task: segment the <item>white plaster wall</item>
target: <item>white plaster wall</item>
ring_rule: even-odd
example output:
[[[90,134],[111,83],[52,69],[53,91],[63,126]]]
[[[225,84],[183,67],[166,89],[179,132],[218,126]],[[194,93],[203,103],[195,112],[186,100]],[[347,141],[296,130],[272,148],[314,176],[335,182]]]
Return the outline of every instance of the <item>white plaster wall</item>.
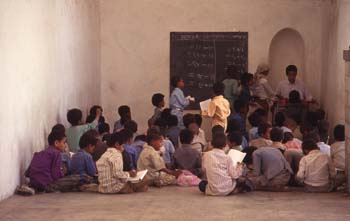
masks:
[[[171,31],[249,31],[249,71],[254,72],[258,63],[268,61],[268,55],[270,43],[274,35],[283,28],[292,28],[298,31],[304,39],[305,47],[305,80],[316,98],[320,97],[321,57],[322,31],[323,1],[319,0],[252,0],[248,1],[244,0],[176,0],[172,1],[156,0],[142,0],[138,1],[118,0],[101,0],[101,45],[102,103],[105,108],[107,118],[111,123],[118,118],[116,112],[118,105],[129,104],[132,109],[134,119],[139,122],[141,130],[146,128],[146,122],[153,110],[150,100],[151,95],[156,92],[162,92],[168,96],[169,90],[169,37]]]
[[[0,65],[1,69],[0,118],[0,174],[0,200],[10,196],[23,177],[22,174],[30,162],[33,152],[44,148],[48,132],[55,123],[60,122],[68,126],[66,119],[66,112],[69,108],[76,107],[82,108],[85,112],[91,105],[100,101],[100,33],[98,1],[93,0],[14,0],[10,1],[0,1]]]
[[[350,43],[350,1],[346,0],[339,0],[333,2],[330,6],[331,10],[328,15],[329,21],[325,22],[329,24],[325,29],[325,31],[328,35],[328,42],[325,43],[328,47],[325,52],[325,59],[323,69],[321,99],[328,113],[328,117],[333,126],[340,123],[344,124],[345,118],[345,111],[344,105],[346,101],[345,92],[345,84],[350,84],[350,82],[345,80],[345,63],[343,59],[343,50],[349,49]]]

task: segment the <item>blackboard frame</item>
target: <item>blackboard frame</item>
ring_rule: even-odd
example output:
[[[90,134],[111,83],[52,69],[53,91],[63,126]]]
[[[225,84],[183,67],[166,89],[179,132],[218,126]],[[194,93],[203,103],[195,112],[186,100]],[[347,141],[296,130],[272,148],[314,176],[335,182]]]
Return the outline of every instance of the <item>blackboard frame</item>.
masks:
[[[170,79],[174,76],[180,76],[184,78],[185,82],[185,86],[184,90],[185,96],[191,95],[196,97],[196,102],[187,107],[186,109],[193,110],[198,110],[200,101],[210,98],[212,93],[211,87],[215,81],[223,81],[225,69],[230,63],[236,65],[238,72],[243,73],[248,71],[248,32],[170,32]],[[170,94],[172,90],[172,87],[170,87]]]

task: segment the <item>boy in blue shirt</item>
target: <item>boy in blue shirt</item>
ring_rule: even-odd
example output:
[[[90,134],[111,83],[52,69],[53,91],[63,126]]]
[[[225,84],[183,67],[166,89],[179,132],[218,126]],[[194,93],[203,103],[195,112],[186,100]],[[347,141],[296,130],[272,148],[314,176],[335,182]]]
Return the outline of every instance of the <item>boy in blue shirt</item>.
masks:
[[[77,153],[73,155],[71,162],[71,166],[70,170],[71,174],[77,174],[81,175],[85,174],[92,177],[96,176],[96,167],[91,154],[93,153],[96,144],[98,140],[97,139],[93,134],[89,133],[91,131],[89,131],[82,135],[79,142],[80,149]]]

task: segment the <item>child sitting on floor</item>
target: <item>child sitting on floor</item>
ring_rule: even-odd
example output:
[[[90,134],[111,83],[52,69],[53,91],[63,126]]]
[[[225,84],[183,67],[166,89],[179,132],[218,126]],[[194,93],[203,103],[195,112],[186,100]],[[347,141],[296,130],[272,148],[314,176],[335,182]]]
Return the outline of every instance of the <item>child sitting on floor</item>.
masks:
[[[96,116],[95,120],[91,123],[87,124],[82,124],[82,111],[78,109],[70,109],[67,114],[67,118],[68,122],[72,125],[71,127],[67,129],[66,133],[67,137],[67,142],[71,152],[72,152],[76,153],[79,149],[79,141],[81,136],[86,132],[91,129],[96,129],[99,119],[101,115],[101,110],[99,109],[96,110]]]
[[[344,125],[336,125],[333,131],[333,133],[335,141],[331,146],[331,158],[334,165],[337,170],[336,179],[336,186],[338,186],[342,184],[346,181],[345,176],[345,129]]]
[[[242,151],[243,149],[241,145],[242,143],[242,136],[240,132],[232,132],[228,134],[227,137],[228,142],[227,142],[230,149],[239,150],[237,151]]]
[[[164,95],[160,93],[155,93],[157,94],[153,94],[151,101],[152,101],[152,105],[155,107],[153,116],[148,120],[148,125],[150,129],[154,124],[154,123],[157,119],[161,117],[162,110],[165,104],[164,97]]]
[[[259,138],[253,140],[249,142],[249,146],[253,146],[257,148],[270,146],[272,145],[272,141],[270,139],[270,132],[272,127],[271,126],[269,123],[263,123],[258,126],[258,130]]]
[[[147,181],[144,179],[138,183],[134,183],[128,182],[128,177],[136,177],[136,171],[133,170],[128,172],[123,171],[123,158],[122,154],[123,150],[123,145],[119,144],[124,142],[122,138],[121,138],[119,133],[113,133],[109,141],[110,146],[107,150],[96,163],[99,176],[98,177],[99,182],[98,191],[101,193],[123,193],[144,192],[148,190]]]
[[[334,167],[330,157],[326,154],[320,151],[317,144],[312,140],[307,140],[303,142],[302,147],[303,151],[306,156],[301,158],[299,166],[299,170],[296,177],[299,182],[304,183],[305,191],[310,192],[326,192],[330,191],[332,187],[332,183],[336,175]]]
[[[202,165],[203,173],[205,173],[207,180],[202,180],[199,184],[199,190],[207,195],[224,196],[229,195],[238,191],[237,187],[242,185],[237,185],[237,179],[242,175],[243,169],[242,163],[237,165],[238,166],[234,166],[232,159],[224,153],[223,149],[226,145],[226,136],[222,133],[218,134],[214,134],[213,137],[212,144],[214,149],[204,154],[203,159]],[[251,191],[253,187],[246,185],[248,184],[243,184],[244,188],[243,189],[247,191]]]
[[[120,119],[114,123],[114,128],[113,132],[116,132],[122,129],[124,125],[127,121],[131,120],[131,112],[130,107],[126,105],[123,105],[118,108],[118,113],[120,117]]]
[[[83,174],[87,175],[91,177],[95,177],[96,175],[96,167],[91,154],[92,154],[95,148],[95,146],[98,140],[97,139],[95,135],[89,133],[89,131],[82,135],[79,142],[80,149],[77,153],[73,155],[71,162],[71,166],[70,171],[71,174],[77,174],[81,175]]]
[[[137,165],[138,170],[143,170],[147,169],[148,171],[146,177],[150,185],[158,186],[159,187],[172,184],[174,183],[176,179],[182,172],[181,170],[171,170],[167,169],[165,163],[163,159],[160,155],[158,151],[159,151],[162,145],[163,139],[160,133],[151,133],[147,135],[147,144],[145,144],[141,153],[138,160]]]

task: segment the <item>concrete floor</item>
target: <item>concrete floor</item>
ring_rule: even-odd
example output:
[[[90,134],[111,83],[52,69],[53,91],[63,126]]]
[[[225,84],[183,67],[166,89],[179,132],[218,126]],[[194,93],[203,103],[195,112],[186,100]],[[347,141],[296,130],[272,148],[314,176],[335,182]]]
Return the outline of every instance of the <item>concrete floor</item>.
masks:
[[[350,198],[341,193],[308,194],[301,192],[287,192],[283,193],[267,192],[255,192],[225,197],[211,197],[200,194],[197,188],[164,187],[160,189],[152,188],[146,193],[140,193],[128,195],[105,195],[94,193],[63,193],[41,194],[29,197],[13,196],[0,203],[0,220],[23,220],[28,221],[33,220],[37,221],[46,220],[128,220],[231,220],[290,220],[297,221],[306,220],[310,221],[317,220],[345,221],[350,220]]]

